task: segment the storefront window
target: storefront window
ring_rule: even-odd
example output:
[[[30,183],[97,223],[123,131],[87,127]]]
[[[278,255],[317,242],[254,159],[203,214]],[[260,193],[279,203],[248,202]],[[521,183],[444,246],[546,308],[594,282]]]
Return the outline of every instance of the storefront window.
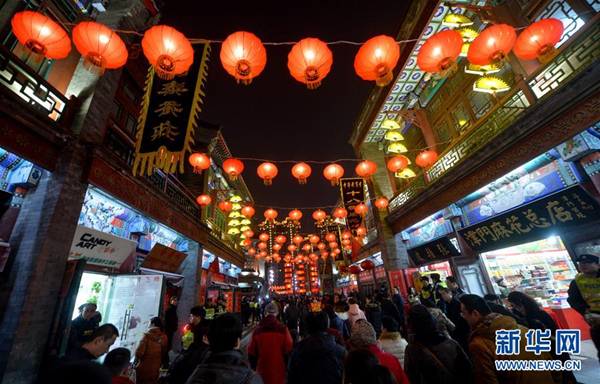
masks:
[[[573,263],[560,238],[556,236],[542,240],[481,254],[483,260],[496,292],[506,297],[510,291],[519,290],[538,298],[543,306],[558,305],[567,298],[567,292],[570,282],[574,279],[577,272]]]

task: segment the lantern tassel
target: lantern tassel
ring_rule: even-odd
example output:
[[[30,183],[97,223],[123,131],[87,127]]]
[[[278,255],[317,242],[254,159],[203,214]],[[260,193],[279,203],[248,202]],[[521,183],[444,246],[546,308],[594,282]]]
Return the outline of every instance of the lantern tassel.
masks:
[[[393,79],[393,72],[390,70],[382,76],[376,78],[376,85],[380,87],[383,87],[389,84]]]
[[[231,172],[230,174],[229,172],[229,177],[231,181],[233,181],[237,180],[237,176],[238,176],[236,172]]]
[[[312,90],[316,89],[321,85],[321,81],[319,80],[311,82],[309,81],[305,84],[307,84],[307,88],[310,90]]]
[[[238,77],[237,79],[236,77],[238,85],[239,84],[248,85],[252,83],[252,77],[244,78],[242,78]]]
[[[303,185],[306,184],[307,184],[307,182],[306,178],[300,178],[299,180],[299,184]]]
[[[102,58],[99,54],[93,53],[89,53],[85,58],[83,63],[83,67],[90,72],[97,75],[103,75],[105,71],[106,60]]]
[[[264,181],[264,185],[267,186],[271,186],[272,184],[272,179],[268,178],[265,178]]]
[[[25,45],[19,44],[15,51],[15,55],[20,57],[24,61],[31,59],[36,63],[40,63],[45,57],[47,51],[42,45],[38,43],[33,40],[28,40]]]
[[[540,49],[538,52],[537,56],[541,63],[545,64],[546,63],[552,60],[558,53],[557,49],[551,44],[548,44]]]

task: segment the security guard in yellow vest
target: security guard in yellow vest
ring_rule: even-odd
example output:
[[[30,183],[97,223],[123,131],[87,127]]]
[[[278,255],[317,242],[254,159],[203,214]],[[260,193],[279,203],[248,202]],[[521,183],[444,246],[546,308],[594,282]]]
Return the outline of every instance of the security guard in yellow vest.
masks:
[[[194,342],[194,333],[196,328],[202,320],[206,318],[206,313],[204,309],[199,306],[191,307],[189,320],[190,322],[184,329],[184,334],[182,338],[182,346],[184,350],[187,350],[190,345]]]
[[[212,298],[208,298],[204,307],[203,308],[205,311],[205,318],[208,320],[212,320],[214,319],[216,314],[215,312],[215,308],[213,303]]]
[[[599,352],[598,356],[600,360],[600,269],[599,265],[600,257],[589,254],[583,254],[577,259],[580,272],[571,283],[568,292],[568,301],[571,307],[581,314],[590,325],[590,330],[593,342]]]

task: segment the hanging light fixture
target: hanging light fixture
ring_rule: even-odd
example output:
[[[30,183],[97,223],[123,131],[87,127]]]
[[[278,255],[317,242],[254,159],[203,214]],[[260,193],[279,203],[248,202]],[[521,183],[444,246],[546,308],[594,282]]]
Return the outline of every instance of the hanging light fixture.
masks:
[[[375,207],[376,205],[378,209],[383,210],[387,208],[389,204],[389,203],[388,199],[384,197],[380,197],[375,200]]]
[[[209,157],[202,153],[194,153],[189,156],[189,162],[193,167],[193,169],[194,173],[201,174],[202,171],[207,169],[209,168],[211,164],[211,160]]]
[[[388,153],[405,153],[408,151],[406,147],[402,144],[398,142],[392,142],[392,143],[388,145],[387,150]]]
[[[368,160],[364,160],[358,164],[355,169],[356,174],[365,179],[366,180],[370,180],[372,176],[376,173],[377,167],[376,163],[372,161]]]
[[[222,166],[223,170],[223,171],[229,175],[230,180],[234,181],[237,180],[238,175],[239,175],[243,172],[244,168],[243,164],[240,160],[233,158],[224,161]]]
[[[271,208],[268,208],[264,213],[265,218],[268,220],[273,220],[278,216],[278,212],[275,210]]]
[[[541,20],[532,24],[523,31],[516,40],[514,51],[515,55],[522,59],[533,59],[537,57],[542,63],[547,62],[556,56],[557,51],[555,47],[561,40],[564,30],[564,25],[560,20],[553,18]]]
[[[401,128],[399,123],[397,121],[389,119],[385,119],[381,124],[380,127],[384,129],[399,129]]]
[[[453,30],[446,30],[437,33],[427,39],[417,54],[417,66],[422,70],[429,73],[436,73],[441,77],[445,77],[449,72],[453,72],[457,69],[456,61],[460,54],[463,44],[463,38],[459,33]]]
[[[404,140],[404,138],[400,131],[398,130],[391,130],[387,131],[383,139],[394,142]]]
[[[219,202],[218,207],[219,209],[224,212],[229,212],[231,211],[233,207],[232,203],[226,200]]]
[[[438,154],[434,151],[428,150],[422,152],[416,157],[415,161],[417,165],[427,170],[436,162],[438,158]]]
[[[470,63],[464,67],[465,73],[477,75],[482,76],[499,72],[502,69],[496,64],[491,64],[482,66],[478,65],[470,64]]]
[[[305,184],[307,183],[307,179],[311,174],[312,170],[310,166],[307,164],[302,162],[294,165],[292,169],[292,173],[294,177],[298,179],[300,185],[301,184]]]
[[[405,168],[400,171],[395,173],[395,177],[403,179],[409,179],[415,177],[416,177],[416,175],[414,171],[409,168]]]
[[[264,162],[257,168],[257,172],[258,176],[264,180],[264,186],[268,186],[272,185],[272,180],[278,175],[278,170],[275,164],[268,162]]]
[[[255,209],[251,206],[244,206],[241,211],[241,214],[246,217],[248,218],[252,217],[255,213]]]
[[[89,71],[96,74],[102,75],[106,69],[116,69],[122,67],[127,62],[128,56],[127,48],[121,38],[111,29],[99,23],[82,21],[78,23],[73,30],[73,42],[78,50],[84,58],[83,67]]]
[[[515,44],[516,40],[516,33],[514,28],[506,24],[497,24],[489,27],[482,31],[480,35],[474,39],[469,48],[467,58],[471,64],[480,65],[485,65],[501,63],[506,59],[508,54]]]
[[[141,43],[144,54],[154,68],[156,73],[161,79],[170,80],[176,76],[186,72],[193,63],[194,51],[190,43],[185,36],[175,29],[164,25],[155,26],[146,31]]]
[[[312,216],[314,220],[318,222],[324,220],[326,216],[326,213],[323,211],[319,209],[315,211],[314,212]]]
[[[339,179],[341,179],[342,178],[344,174],[344,170],[340,165],[336,164],[330,164],[325,168],[323,173],[325,178],[329,180],[330,180],[332,186],[338,185]]]
[[[28,57],[31,57],[35,62],[39,62],[45,57],[49,59],[62,59],[67,57],[71,50],[71,41],[66,32],[60,25],[49,18],[39,13],[31,11],[23,11],[15,14],[11,20],[12,30],[17,39],[22,45]]]
[[[473,85],[473,90],[479,92],[494,94],[510,90],[510,86],[503,80],[497,77],[491,76],[483,76],[475,81]]]
[[[365,80],[371,81],[375,81],[377,86],[382,87],[388,85],[393,79],[393,70],[396,66],[400,56],[400,49],[398,43],[391,37],[382,35],[371,38],[361,46],[355,58],[354,65],[355,70],[358,76]]]
[[[290,212],[288,216],[292,221],[299,221],[302,217],[303,215],[301,211],[296,209],[295,209],[291,211]]]
[[[201,195],[197,197],[197,201],[200,206],[203,207],[204,207],[208,206],[211,202],[211,197],[207,195]]]
[[[341,219],[347,217],[348,213],[346,209],[342,207],[336,208],[333,214],[335,218]]]
[[[387,162],[387,167],[389,171],[394,173],[399,172],[404,169],[410,164],[411,164],[410,160],[405,156],[401,155],[394,157]]]
[[[228,36],[221,46],[220,58],[224,69],[240,83],[247,85],[262,72],[266,65],[267,57],[265,48],[260,39],[250,32],[239,31]]]
[[[448,13],[444,18],[441,25],[453,28],[458,28],[470,26],[475,22],[465,15],[453,13]]]
[[[322,81],[330,71],[333,62],[332,53],[325,43],[318,39],[314,38],[306,38],[294,45],[288,56],[288,67],[292,76],[298,81],[306,84],[309,89],[315,89],[319,87]]]
[[[355,212],[360,215],[364,215],[368,210],[368,206],[366,204],[362,203],[358,204],[357,204],[354,209]]]

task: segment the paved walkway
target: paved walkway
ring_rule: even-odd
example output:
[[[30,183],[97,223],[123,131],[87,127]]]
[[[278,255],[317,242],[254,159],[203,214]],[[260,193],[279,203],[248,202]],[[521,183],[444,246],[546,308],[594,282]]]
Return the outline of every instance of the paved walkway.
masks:
[[[597,384],[600,380],[600,366],[597,355],[597,351],[592,341],[590,340],[585,340],[581,342],[581,351],[580,355],[572,356],[572,360],[580,360],[582,363],[582,370],[574,373],[576,378],[579,383],[588,384]]]

